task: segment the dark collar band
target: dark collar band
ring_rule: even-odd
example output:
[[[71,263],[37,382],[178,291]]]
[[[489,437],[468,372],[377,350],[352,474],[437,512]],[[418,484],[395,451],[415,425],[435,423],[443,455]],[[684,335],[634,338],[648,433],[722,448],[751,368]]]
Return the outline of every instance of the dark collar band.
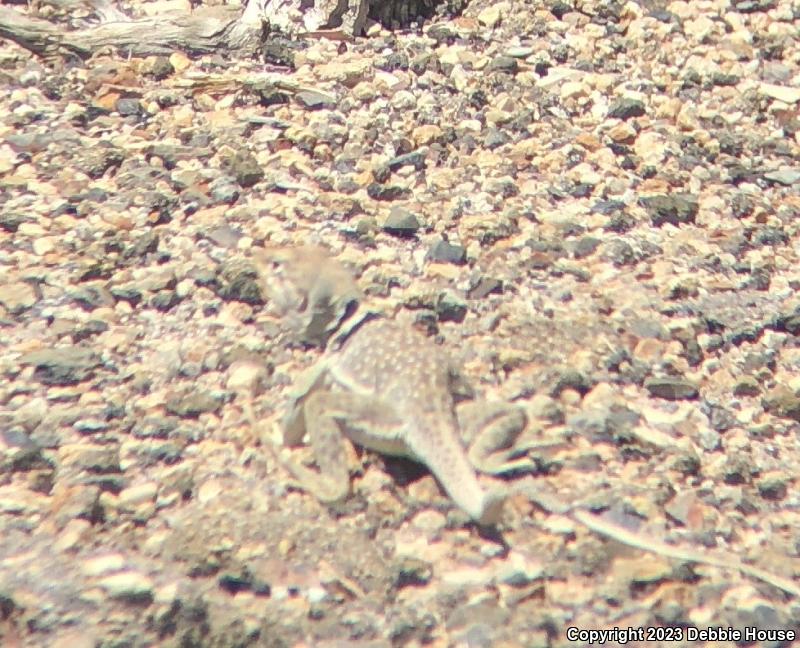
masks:
[[[348,304],[347,313],[337,330],[335,335],[331,337],[329,342],[325,347],[330,350],[340,350],[347,340],[366,323],[383,317],[382,313],[372,310],[368,310],[360,311],[358,300],[353,300]]]

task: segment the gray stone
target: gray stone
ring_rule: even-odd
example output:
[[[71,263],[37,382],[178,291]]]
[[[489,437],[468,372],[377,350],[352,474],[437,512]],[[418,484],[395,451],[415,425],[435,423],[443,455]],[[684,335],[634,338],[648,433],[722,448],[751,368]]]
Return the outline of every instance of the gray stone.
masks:
[[[45,385],[73,385],[93,377],[95,368],[100,365],[100,359],[95,353],[88,349],[79,347],[66,347],[62,348],[47,349],[30,352],[21,358],[21,363],[35,367],[34,378]]]
[[[758,229],[752,237],[752,243],[763,246],[773,246],[784,245],[789,242],[789,237],[785,231],[781,228],[773,226],[765,226]]]
[[[150,306],[159,311],[164,312],[168,311],[178,303],[180,302],[180,299],[174,290],[162,290],[155,294],[150,301]]]
[[[688,194],[673,194],[671,195],[659,195],[640,199],[640,203],[649,214],[653,225],[659,227],[665,224],[677,225],[681,224],[694,223],[698,208],[698,203],[695,196]]]
[[[697,398],[699,393],[696,386],[688,381],[679,378],[669,377],[663,378],[653,378],[646,380],[644,385],[650,394],[655,397],[673,401],[691,399]]]
[[[719,447],[721,442],[721,435],[716,430],[709,428],[703,428],[698,432],[697,439],[701,447],[708,452],[716,451]]]
[[[336,99],[332,95],[314,90],[308,90],[299,92],[295,94],[295,98],[300,105],[311,110],[317,110],[325,108],[334,108],[336,104]]]
[[[18,315],[30,308],[37,302],[37,292],[35,286],[27,282],[15,282],[10,283],[0,284],[0,303],[8,310],[11,315]]]
[[[228,161],[227,168],[238,184],[242,187],[247,188],[251,187],[264,178],[264,172],[254,155],[250,152],[246,150],[240,150]]]
[[[115,109],[123,116],[136,116],[143,113],[143,108],[140,101],[135,98],[126,98],[122,97],[116,102]]]
[[[258,306],[266,303],[257,279],[257,272],[251,263],[236,259],[231,259],[220,268],[220,274],[221,284],[218,288],[217,293],[221,298],[227,301],[241,301],[248,304]]]
[[[240,229],[224,224],[209,231],[207,235],[209,240],[211,241],[216,245],[224,248],[235,249],[236,245],[243,235]]]
[[[20,225],[27,219],[19,213],[9,212],[7,213],[0,214],[0,229],[4,230],[7,232],[12,233],[16,232]]]
[[[396,587],[401,588],[411,585],[415,586],[424,585],[430,582],[433,574],[433,569],[431,564],[423,559],[410,556],[404,556],[398,560],[396,568],[397,573],[396,580]]]
[[[439,294],[436,304],[436,311],[439,321],[446,322],[444,321],[462,322],[467,312],[467,304],[463,299],[448,289]]]
[[[627,98],[622,98],[610,106],[608,112],[608,117],[626,120],[635,117],[639,117],[646,114],[645,106],[641,101]]]
[[[122,257],[126,259],[139,259],[153,253],[157,252],[160,241],[158,233],[154,231],[148,231],[134,239],[132,244],[125,247],[122,252]]]
[[[780,418],[785,418],[800,422],[800,397],[785,386],[779,385],[769,391],[762,400],[762,404],[766,411]]]
[[[125,152],[121,149],[111,145],[106,142],[99,142],[94,146],[87,148],[80,149],[79,158],[74,162],[75,166],[92,178],[100,178],[109,169],[120,166],[125,157]]]
[[[764,177],[766,180],[786,186],[790,186],[800,181],[800,169],[790,168],[785,168],[778,170],[765,173]]]
[[[764,61],[762,65],[762,70],[761,75],[764,81],[774,84],[781,85],[787,85],[796,71],[792,68],[779,61]]]
[[[479,276],[472,284],[467,293],[468,299],[482,299],[491,294],[503,294],[503,281],[493,277],[487,277]]]
[[[222,399],[217,396],[201,391],[192,391],[192,392],[168,400],[166,404],[167,411],[178,416],[183,417],[194,418],[204,413],[216,412],[222,406]]]
[[[108,330],[109,326],[106,322],[99,320],[89,320],[84,324],[76,328],[73,333],[73,339],[76,343],[102,333]]]
[[[62,460],[63,466],[70,466],[93,473],[100,474],[116,473],[120,472],[119,450],[117,447],[87,443],[65,445]]]
[[[519,63],[516,58],[509,56],[498,56],[491,60],[487,68],[490,71],[496,71],[515,74],[519,71]]]
[[[214,201],[224,203],[232,203],[236,201],[241,194],[240,187],[231,176],[223,175],[211,181],[209,188],[209,194]]]
[[[113,307],[116,301],[112,293],[102,285],[99,284],[95,285],[83,285],[69,293],[70,298],[79,304],[85,310],[90,311],[99,307]]]
[[[164,56],[157,56],[147,70],[147,74],[148,74],[157,80],[162,80],[173,74],[175,70],[168,57]]]
[[[571,368],[566,368],[559,371],[550,392],[551,396],[556,397],[562,393],[565,389],[572,389],[583,395],[587,393],[592,387],[592,382],[579,371]]]
[[[396,206],[391,210],[389,215],[383,225],[383,230],[392,235],[400,237],[413,237],[420,228],[420,223],[415,214],[402,207]]]
[[[379,201],[391,201],[399,199],[410,194],[410,191],[406,188],[394,185],[384,185],[376,182],[368,185],[367,192],[368,196],[373,199]]]
[[[762,498],[775,501],[784,499],[788,491],[788,486],[792,479],[787,475],[779,471],[775,471],[762,476],[756,483],[757,490]]]
[[[622,267],[626,265],[630,265],[636,262],[636,256],[635,251],[631,245],[627,242],[622,240],[613,240],[606,245],[602,257],[603,259],[609,261],[616,267]]]
[[[75,429],[83,435],[90,435],[105,432],[110,428],[108,422],[102,420],[91,418],[86,419],[82,419],[77,421],[73,424]]]
[[[743,376],[735,383],[733,390],[734,395],[739,396],[758,396],[760,393],[760,382],[752,376]]]
[[[573,252],[576,258],[584,258],[589,256],[594,253],[597,248],[601,243],[600,239],[590,236],[584,236],[575,245]]]
[[[385,166],[389,170],[394,172],[406,166],[410,166],[419,171],[425,168],[425,164],[426,156],[424,151],[416,150],[395,157],[388,161]]]
[[[428,261],[461,265],[466,262],[466,250],[463,246],[452,244],[446,240],[440,239],[427,251],[426,258]]]

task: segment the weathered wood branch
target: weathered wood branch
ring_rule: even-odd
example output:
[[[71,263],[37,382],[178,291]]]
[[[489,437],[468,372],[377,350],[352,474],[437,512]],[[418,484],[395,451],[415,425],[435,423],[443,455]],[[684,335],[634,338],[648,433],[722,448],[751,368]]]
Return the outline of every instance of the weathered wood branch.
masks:
[[[84,58],[101,49],[111,47],[133,55],[168,54],[177,50],[193,54],[201,54],[219,51],[238,51],[251,54],[257,51],[261,41],[261,26],[242,20],[244,14],[237,10],[224,7],[214,7],[212,11],[195,12],[189,15],[177,14],[123,21],[117,20],[86,28],[69,31],[58,25],[0,5],[0,35],[39,55],[48,56],[71,54]]]
[[[350,38],[363,32],[369,10],[372,18],[391,25],[404,25],[414,18],[431,16],[438,0],[248,0],[244,10],[225,6],[204,7],[189,14],[176,13],[135,19],[129,18],[108,0],[32,0],[33,3],[52,5],[61,13],[74,14],[82,10],[97,22],[78,21],[78,29],[68,29],[63,25],[39,18],[23,11],[0,5],[0,38],[6,38],[35,53],[45,57],[71,55],[85,58],[102,49],[114,48],[125,54],[140,56],[170,53],[177,50],[193,55],[221,52],[247,57],[257,54],[269,32],[277,29],[291,35],[323,35],[336,38]]]
[[[115,48],[126,54],[140,56],[169,53],[178,50],[194,55],[222,52],[245,56],[256,54],[262,45],[266,28],[278,28],[291,33],[312,32],[332,26],[345,35],[356,35],[363,29],[369,0],[316,0],[312,6],[304,7],[301,0],[250,0],[244,10],[224,6],[203,8],[187,15],[179,13],[127,20],[122,13],[103,0],[76,0],[73,4],[86,6],[101,20],[99,24],[72,30],[8,7],[0,6],[0,35],[41,56],[77,55],[83,59],[104,48]],[[61,6],[72,3],[68,0],[54,0]]]

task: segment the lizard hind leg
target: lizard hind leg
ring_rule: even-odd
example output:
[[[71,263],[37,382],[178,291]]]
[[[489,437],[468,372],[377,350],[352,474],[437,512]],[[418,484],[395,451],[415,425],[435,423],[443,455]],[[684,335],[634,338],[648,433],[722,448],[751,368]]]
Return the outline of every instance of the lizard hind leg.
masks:
[[[527,417],[521,408],[512,404],[501,402],[468,401],[458,405],[457,414],[461,431],[468,445],[468,456],[472,465],[482,473],[498,476],[514,472],[531,472],[536,466],[527,455],[528,448],[518,442],[518,438],[527,426]]]
[[[350,441],[379,452],[396,455],[405,453],[397,431],[401,424],[391,407],[379,400],[350,393],[321,390],[309,395],[302,404],[302,416],[318,468],[318,472],[296,464],[286,465],[287,468],[306,490],[323,502],[330,503],[344,499],[350,493],[350,481],[347,446]],[[290,417],[297,423],[297,417]]]

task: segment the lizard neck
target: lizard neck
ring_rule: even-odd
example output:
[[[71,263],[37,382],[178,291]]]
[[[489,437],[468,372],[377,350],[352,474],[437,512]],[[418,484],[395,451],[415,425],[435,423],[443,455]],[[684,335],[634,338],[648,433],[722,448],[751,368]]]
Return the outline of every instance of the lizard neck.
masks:
[[[338,350],[365,324],[370,321],[383,317],[383,315],[377,311],[366,308],[358,300],[354,300],[349,303],[345,312],[326,344],[326,350]]]

